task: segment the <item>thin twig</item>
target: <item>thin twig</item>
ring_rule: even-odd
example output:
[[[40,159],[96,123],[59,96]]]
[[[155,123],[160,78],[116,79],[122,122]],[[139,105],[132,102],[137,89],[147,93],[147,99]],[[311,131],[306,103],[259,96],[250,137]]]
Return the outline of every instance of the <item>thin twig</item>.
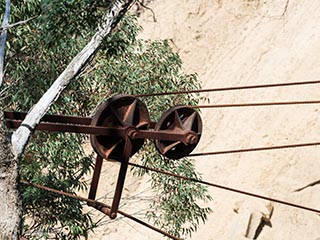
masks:
[[[282,18],[286,13],[288,9],[289,4],[289,0],[286,0],[286,3],[282,14],[281,15]]]
[[[151,11],[153,17],[153,21],[156,22],[157,22],[156,15],[152,8],[149,7],[145,5],[143,1],[139,0],[141,1],[137,0],[137,3],[144,8],[150,11]]]
[[[2,25],[0,28],[0,32],[6,31],[7,29],[20,25],[27,23],[32,20],[38,17],[39,16],[35,16],[33,17],[32,17],[28,19],[24,20],[11,24]]]

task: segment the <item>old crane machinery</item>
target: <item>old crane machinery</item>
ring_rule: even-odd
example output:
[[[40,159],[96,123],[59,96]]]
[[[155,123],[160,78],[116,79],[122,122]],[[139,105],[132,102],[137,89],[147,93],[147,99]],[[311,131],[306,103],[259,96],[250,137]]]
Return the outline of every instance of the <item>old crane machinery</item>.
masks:
[[[79,133],[90,134],[91,145],[97,154],[92,180],[89,193],[89,199],[95,200],[100,176],[103,159],[119,162],[120,166],[116,187],[111,207],[109,208],[95,202],[88,204],[107,215],[112,219],[116,218],[124,184],[129,161],[129,158],[135,154],[143,145],[145,139],[153,139],[157,150],[164,156],[171,159],[177,159],[188,156],[197,145],[200,139],[202,131],[202,122],[199,113],[192,108],[184,106],[175,106],[163,113],[159,121],[155,123],[151,121],[146,105],[136,97],[129,95],[116,95],[105,101],[97,108],[93,117],[83,117],[56,115],[45,115],[37,126],[35,130]],[[4,115],[6,123],[9,128],[18,128],[21,124],[27,113],[6,111]]]

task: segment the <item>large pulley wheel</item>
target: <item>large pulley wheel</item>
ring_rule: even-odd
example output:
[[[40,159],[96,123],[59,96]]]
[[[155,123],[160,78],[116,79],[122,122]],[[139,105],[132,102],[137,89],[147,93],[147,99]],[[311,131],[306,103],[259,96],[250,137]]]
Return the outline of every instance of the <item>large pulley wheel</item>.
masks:
[[[192,108],[187,107],[183,106],[176,106],[178,107],[173,107],[163,113],[160,119],[155,127],[155,131],[162,131],[162,130],[175,132],[188,131],[193,131],[197,136],[197,141],[191,144],[186,144],[180,141],[160,140],[155,140],[155,144],[158,151],[163,155],[168,158],[173,159],[177,159],[188,156],[194,149],[197,145],[200,139],[202,131],[202,122],[199,113]]]
[[[149,126],[150,120],[149,114],[146,105],[141,101],[135,97],[127,95],[116,95],[101,104],[97,109],[92,119],[91,126],[99,126],[111,128],[120,128],[131,127],[142,130],[147,130]],[[90,135],[91,144],[96,153],[103,158],[111,160],[122,161],[126,138],[118,136]],[[134,139],[136,140],[131,140],[132,148],[130,155],[131,156],[137,152],[142,146],[144,142],[144,139]]]

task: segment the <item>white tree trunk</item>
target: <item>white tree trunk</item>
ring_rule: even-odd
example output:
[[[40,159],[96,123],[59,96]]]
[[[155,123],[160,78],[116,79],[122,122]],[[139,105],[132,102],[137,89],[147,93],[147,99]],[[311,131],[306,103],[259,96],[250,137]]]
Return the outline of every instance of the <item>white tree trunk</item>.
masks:
[[[104,17],[104,21],[97,32],[85,47],[71,62],[56,80],[54,83],[41,98],[38,102],[27,115],[20,127],[15,131],[12,137],[12,151],[17,159],[22,154],[27,143],[31,135],[33,130],[48,110],[50,106],[54,103],[61,93],[71,81],[73,79],[78,75],[86,64],[94,55],[103,40],[112,30],[129,7],[133,0],[128,0],[124,1],[114,1],[111,11]]]

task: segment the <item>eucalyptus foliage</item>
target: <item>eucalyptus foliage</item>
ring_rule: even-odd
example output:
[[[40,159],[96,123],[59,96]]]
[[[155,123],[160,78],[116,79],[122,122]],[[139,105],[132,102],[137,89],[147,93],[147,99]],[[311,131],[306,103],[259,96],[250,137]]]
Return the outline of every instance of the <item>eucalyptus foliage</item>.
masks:
[[[82,48],[94,33],[103,12],[108,10],[109,1],[77,0],[62,1],[54,0],[21,0],[12,2],[11,23],[36,17],[26,24],[10,29],[8,35],[4,94],[1,100],[6,109],[18,111],[28,111],[38,100],[72,59]],[[51,108],[50,113],[87,116],[91,114],[97,104],[116,93],[133,94],[154,92],[199,89],[196,75],[187,75],[182,72],[182,63],[178,54],[173,52],[167,41],[144,41],[137,38],[140,29],[134,16],[127,16],[120,23],[118,29],[103,44],[97,55],[78,78],[67,89]],[[86,156],[82,148],[87,136],[76,134],[67,134],[36,132],[28,146],[21,162],[21,178],[33,182],[74,193],[87,188],[87,184],[82,178],[91,171],[94,163],[93,156]],[[49,238],[58,239],[76,239],[88,236],[89,231],[97,226],[97,221],[82,212],[82,203],[65,197],[59,197],[38,189],[22,186],[23,204],[23,235],[32,239]],[[204,221],[211,210],[197,205],[202,201],[211,200],[206,188],[196,183],[186,181],[161,174],[135,170],[135,174],[150,174],[155,197],[147,214],[148,218],[157,225],[177,236],[184,237],[195,231],[200,221]],[[200,178],[196,171],[192,160],[188,159],[174,160],[165,159],[157,153],[152,144],[147,144],[140,153],[141,164],[195,178]],[[176,95],[174,96],[148,97],[142,99],[147,105],[151,117],[156,121],[169,106],[185,104],[196,104],[200,97],[196,95]],[[4,5],[2,3],[0,11],[4,12]]]

